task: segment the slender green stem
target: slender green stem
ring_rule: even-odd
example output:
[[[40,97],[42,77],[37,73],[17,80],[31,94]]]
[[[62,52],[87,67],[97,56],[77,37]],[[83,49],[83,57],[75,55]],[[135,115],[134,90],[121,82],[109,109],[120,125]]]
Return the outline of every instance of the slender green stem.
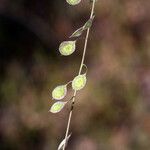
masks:
[[[65,143],[63,147],[63,150],[65,150],[67,141],[67,139],[70,127],[71,120],[74,106],[75,102],[75,98],[76,98],[77,91],[75,89],[73,96],[71,107],[69,114],[67,126],[66,130],[65,139]],[[89,36],[90,28],[88,28],[86,33],[86,37],[85,40],[83,53],[82,58],[80,65],[79,71],[78,74],[79,76],[81,74],[82,68],[84,64],[85,56],[87,48],[87,44]],[[92,4],[91,15],[90,13],[90,18],[92,18],[94,13],[95,3],[96,0],[93,0]]]

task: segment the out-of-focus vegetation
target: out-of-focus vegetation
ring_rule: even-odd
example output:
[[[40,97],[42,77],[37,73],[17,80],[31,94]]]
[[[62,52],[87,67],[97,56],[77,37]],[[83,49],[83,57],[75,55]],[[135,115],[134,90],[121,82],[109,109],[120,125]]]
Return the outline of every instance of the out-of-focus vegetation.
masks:
[[[84,37],[79,41],[77,49],[75,53],[69,57],[61,57],[58,51],[58,47],[61,42],[65,40],[78,28],[83,25],[88,18],[90,5],[87,0],[83,0],[81,4],[72,8],[63,0],[0,0],[0,150],[55,150],[62,139],[65,131],[68,112],[67,106],[60,114],[55,115],[47,112],[52,104],[51,96],[51,92],[54,87],[59,84],[64,83],[75,76],[78,70],[83,48]],[[68,146],[68,150],[150,150],[150,53],[150,15],[149,10],[150,6],[150,2],[145,0],[98,0],[96,7],[96,17],[91,32],[86,59],[86,63],[89,68],[87,86],[78,95],[77,101],[71,126],[71,130],[73,134]]]

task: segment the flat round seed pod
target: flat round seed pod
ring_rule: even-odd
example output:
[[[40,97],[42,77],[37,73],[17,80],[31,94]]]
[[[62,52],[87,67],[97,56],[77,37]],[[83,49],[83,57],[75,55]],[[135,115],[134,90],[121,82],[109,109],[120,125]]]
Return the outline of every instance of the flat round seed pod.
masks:
[[[86,74],[82,74],[84,75],[79,75],[74,78],[72,82],[72,88],[75,90],[81,90],[86,84],[87,79],[86,78]]]
[[[54,103],[51,108],[50,111],[50,112],[55,113],[57,113],[61,111],[64,107],[67,102],[59,102],[61,101]]]
[[[82,1],[80,0],[66,0],[68,4],[69,3],[71,5],[76,5],[80,3]]]
[[[64,98],[66,96],[67,92],[67,86],[65,85],[59,85],[61,86],[57,86],[52,92],[52,98],[56,100],[60,100]]]
[[[70,55],[75,51],[76,45],[76,41],[65,41],[61,43],[59,47],[59,52],[62,54],[60,55],[66,56]]]

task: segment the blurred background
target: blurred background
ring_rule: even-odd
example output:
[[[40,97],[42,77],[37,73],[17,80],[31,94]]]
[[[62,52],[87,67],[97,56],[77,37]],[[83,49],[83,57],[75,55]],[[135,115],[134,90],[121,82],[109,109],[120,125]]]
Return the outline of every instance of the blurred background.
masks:
[[[76,52],[68,57],[63,57],[59,55],[58,48],[60,43],[68,38],[73,32],[84,24],[89,18],[91,5],[88,0],[84,0],[78,5],[73,7],[68,5],[65,0],[0,0],[0,150],[55,150],[64,137],[69,110],[69,106],[65,107],[59,114],[52,114],[48,112],[54,101],[51,98],[51,92],[55,86],[66,83],[74,78],[78,71],[82,54],[84,41],[84,36],[78,41]],[[98,0],[96,4],[96,16],[91,30],[85,62],[89,68],[88,75],[88,82],[86,86],[82,91],[78,92],[71,127],[72,136],[66,149],[70,150],[150,150],[150,15],[149,11],[150,7],[150,1],[144,0]],[[70,89],[68,97],[73,93]]]

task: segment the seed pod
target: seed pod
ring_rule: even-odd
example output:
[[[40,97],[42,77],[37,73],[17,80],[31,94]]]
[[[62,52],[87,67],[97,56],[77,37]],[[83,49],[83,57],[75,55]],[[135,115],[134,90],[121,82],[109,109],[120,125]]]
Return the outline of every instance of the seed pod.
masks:
[[[65,85],[59,85],[61,86],[57,86],[52,92],[52,98],[56,100],[60,100],[64,98],[66,96],[67,92],[67,86]]]
[[[76,5],[80,3],[82,1],[80,0],[67,0],[65,1],[71,5]]]
[[[58,113],[59,112],[63,109],[67,102],[59,102],[61,101],[54,103],[51,108],[50,111],[50,112],[54,113]]]
[[[65,41],[61,43],[59,47],[59,51],[62,55],[66,56],[70,55],[75,51],[76,45],[76,41]]]
[[[84,31],[84,27],[81,27],[75,31],[69,38],[79,37],[83,32]]]
[[[72,88],[75,90],[80,90],[85,86],[87,78],[86,80],[86,74],[82,74],[84,75],[79,75],[74,78],[72,82]]]
[[[93,15],[92,18],[91,18],[87,21],[83,27],[84,29],[85,30],[91,27],[94,19],[95,15]]]

